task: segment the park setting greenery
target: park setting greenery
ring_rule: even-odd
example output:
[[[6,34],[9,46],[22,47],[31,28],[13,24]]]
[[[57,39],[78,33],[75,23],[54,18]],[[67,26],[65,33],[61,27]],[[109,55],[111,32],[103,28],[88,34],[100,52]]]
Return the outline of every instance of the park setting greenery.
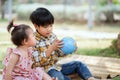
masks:
[[[77,51],[72,55],[76,54],[83,55],[98,56],[109,57],[120,58],[120,56],[115,47],[114,46],[116,43],[116,39],[83,39],[78,37],[74,37],[77,43],[78,47]],[[1,60],[0,65],[6,53],[6,49],[9,47],[16,47],[11,43],[10,38],[10,34],[7,32],[6,27],[3,32],[0,32],[1,36],[0,43],[0,62]],[[112,28],[113,33],[114,32],[119,31],[120,29],[118,29],[118,26],[114,26],[114,28],[110,27],[107,27],[107,24],[105,29],[104,27],[104,31],[103,29],[102,32],[106,31],[110,32]],[[56,23],[55,23],[54,27],[57,27],[58,29],[62,26],[65,25],[65,22],[64,24]],[[78,26],[78,24],[75,24],[71,26],[71,24],[70,23],[66,23],[67,26],[68,25],[70,27],[74,26]],[[97,28],[93,28],[93,31],[99,30],[100,28],[96,26],[95,27]],[[25,22],[27,21],[17,21],[18,25],[20,23],[27,23]],[[7,26],[8,22],[3,22],[2,24],[6,26]],[[85,29],[80,26],[80,30],[84,30]],[[27,22],[29,24],[32,26],[33,25],[29,22]],[[57,36],[61,38],[63,36]],[[0,67],[1,69],[2,67],[2,66]]]
[[[44,4],[38,0],[25,0],[28,2],[24,2],[24,1],[20,3],[19,0],[11,0],[13,1],[12,6],[12,10],[13,14],[12,15],[16,20],[15,22],[18,24],[22,23],[29,24],[33,29],[33,26],[29,19],[29,16],[31,12],[39,6],[48,8],[51,11],[55,18],[55,24],[53,25],[55,29],[62,29],[68,31],[66,30],[73,29],[83,31],[85,30],[91,32],[98,32],[105,33],[103,32],[110,33],[116,33],[116,35],[117,37],[120,31],[120,0],[91,0],[92,2],[92,8],[91,6],[92,14],[92,20],[94,21],[91,29],[89,29],[87,24],[88,18],[85,16],[89,15],[87,14],[88,8],[88,3],[86,2],[82,3],[82,6],[78,5],[77,2],[79,0],[73,0],[75,4],[71,4],[73,3],[72,0],[59,0],[62,2],[57,1],[60,3],[63,3],[61,4],[52,4],[56,1],[54,0],[45,0]],[[120,51],[117,47],[117,45],[120,45],[120,44],[117,43],[118,39],[118,37],[110,39],[99,39],[83,38],[75,36],[73,36],[75,39],[77,43],[78,47],[77,51],[73,54],[72,55],[76,54],[81,55],[98,56],[107,57],[120,58]],[[6,12],[7,14],[7,7],[3,7],[6,9],[1,13],[0,24],[0,65],[0,69],[2,69],[3,68],[2,61],[4,58],[6,54],[6,51],[8,47],[16,47],[11,43],[10,39],[10,35],[7,31],[6,28],[9,22],[5,15]],[[0,5],[3,6],[7,6],[8,2],[7,0],[1,0],[4,4]],[[59,36],[57,37],[61,38],[64,36]],[[118,80],[117,78],[113,80]],[[0,9],[1,11],[2,12],[2,9]],[[1,14],[5,13],[4,14],[4,15]],[[76,5],[78,6],[75,6]]]

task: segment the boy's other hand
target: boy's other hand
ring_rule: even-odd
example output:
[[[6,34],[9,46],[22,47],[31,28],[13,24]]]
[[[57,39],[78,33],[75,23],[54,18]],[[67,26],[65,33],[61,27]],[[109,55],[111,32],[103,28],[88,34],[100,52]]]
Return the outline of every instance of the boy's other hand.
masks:
[[[62,47],[63,43],[62,40],[59,40],[58,39],[54,40],[54,41],[51,46],[51,47],[53,50],[57,50]]]
[[[58,80],[57,76],[55,79],[53,76],[52,80]]]

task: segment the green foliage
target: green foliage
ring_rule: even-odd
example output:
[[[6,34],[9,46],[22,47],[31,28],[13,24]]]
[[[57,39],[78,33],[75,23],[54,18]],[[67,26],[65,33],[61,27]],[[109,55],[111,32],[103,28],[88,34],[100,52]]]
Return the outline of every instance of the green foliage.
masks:
[[[53,2],[53,0],[47,0],[47,4],[52,4]]]
[[[110,43],[112,43],[111,47],[112,46],[116,48],[117,43],[117,39],[115,39]]]
[[[0,17],[0,22],[4,22],[8,20],[6,19],[1,19]]]
[[[116,44],[117,46],[117,39],[114,39],[111,43],[113,44],[111,46],[104,49],[100,51],[101,54],[105,54],[106,56],[106,54],[112,57],[117,56],[115,57],[120,57],[119,52],[117,49]]]
[[[116,50],[114,47],[109,47],[107,48],[106,48],[100,51],[100,53],[104,55],[108,55],[109,57],[109,55],[113,57],[116,56],[117,51]]]
[[[103,5],[101,6],[106,5],[108,4],[108,0],[99,0],[100,5]],[[116,4],[114,5],[119,4],[120,4],[120,1],[118,0],[112,0],[112,4]]]
[[[120,4],[120,1],[118,0],[113,0],[113,3],[116,4]]]
[[[76,54],[87,55],[91,55],[89,56],[93,55],[91,56],[96,56],[109,57],[120,58],[120,57],[117,53],[116,49],[112,47],[108,47],[110,48],[100,49],[101,48],[88,49],[78,49],[76,53]]]
[[[99,54],[101,50],[102,49],[96,48],[92,49],[84,48],[81,49],[79,48],[76,53],[78,54],[87,55],[99,56],[101,54]]]
[[[117,76],[111,79],[114,80],[120,80],[120,75]]]
[[[113,47],[116,51],[116,55],[117,53],[120,57],[120,49],[118,49],[117,45],[120,45],[117,43],[118,39],[114,39],[112,42],[112,45],[109,47]]]
[[[3,65],[1,60],[0,63],[0,69],[3,69]]]
[[[107,0],[99,0],[101,6],[102,5],[106,5],[107,4]]]
[[[120,52],[116,49],[116,45],[117,41],[115,38],[111,43],[112,43],[112,45],[106,48],[81,48],[83,49],[79,48],[76,53],[78,54],[87,55],[98,56],[109,57],[113,57],[120,58],[120,55],[118,53]]]

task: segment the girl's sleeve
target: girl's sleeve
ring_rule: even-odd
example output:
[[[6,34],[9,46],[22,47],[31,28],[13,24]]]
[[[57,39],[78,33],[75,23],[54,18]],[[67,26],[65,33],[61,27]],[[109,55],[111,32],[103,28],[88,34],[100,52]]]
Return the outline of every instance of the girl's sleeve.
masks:
[[[2,64],[6,66],[8,65],[10,58],[10,57],[12,53],[17,55],[21,55],[19,51],[17,49],[9,48],[8,48],[6,52],[6,56],[3,61]]]
[[[7,48],[6,53],[6,55],[2,63],[3,63],[3,65],[7,66],[8,62],[9,62],[10,56],[12,52],[12,48]]]

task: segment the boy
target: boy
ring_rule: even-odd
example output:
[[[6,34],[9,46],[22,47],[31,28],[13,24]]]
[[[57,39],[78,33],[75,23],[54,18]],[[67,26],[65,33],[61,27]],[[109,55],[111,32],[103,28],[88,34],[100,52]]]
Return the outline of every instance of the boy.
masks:
[[[52,77],[57,77],[58,79],[59,80],[70,80],[70,78],[65,75],[67,75],[75,73],[79,73],[78,74],[82,79],[87,80],[95,80],[92,76],[92,75],[86,65],[81,62],[75,61],[61,65],[57,64],[58,58],[58,57],[63,56],[64,56],[59,50],[59,48],[61,48],[63,44],[62,45],[62,41],[57,39],[56,35],[52,33],[52,26],[54,23],[54,18],[52,14],[45,8],[37,8],[36,10],[31,13],[30,18],[30,19],[34,26],[36,30],[35,35],[37,42],[37,43],[34,49],[33,56],[33,60],[34,62],[32,67],[43,67],[48,74]]]

